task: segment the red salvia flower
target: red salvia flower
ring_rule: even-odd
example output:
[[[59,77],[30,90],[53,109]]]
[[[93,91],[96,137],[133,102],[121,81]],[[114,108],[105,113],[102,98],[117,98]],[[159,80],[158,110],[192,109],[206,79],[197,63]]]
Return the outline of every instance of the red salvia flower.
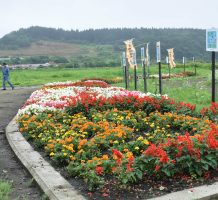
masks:
[[[100,166],[96,166],[95,171],[97,175],[102,175],[104,172],[104,168]]]

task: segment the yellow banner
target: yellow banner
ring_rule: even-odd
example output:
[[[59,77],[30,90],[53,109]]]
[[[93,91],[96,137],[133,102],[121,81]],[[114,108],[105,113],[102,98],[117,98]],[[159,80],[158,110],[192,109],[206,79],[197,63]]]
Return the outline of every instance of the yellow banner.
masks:
[[[169,64],[171,68],[175,68],[176,66],[175,62],[174,61],[174,50],[172,47],[171,49],[167,49],[168,53],[169,60]]]
[[[134,69],[134,65],[136,65],[136,51],[133,45],[133,39],[129,40],[124,41],[124,42],[126,46],[126,57],[128,62],[130,66],[130,68]]]

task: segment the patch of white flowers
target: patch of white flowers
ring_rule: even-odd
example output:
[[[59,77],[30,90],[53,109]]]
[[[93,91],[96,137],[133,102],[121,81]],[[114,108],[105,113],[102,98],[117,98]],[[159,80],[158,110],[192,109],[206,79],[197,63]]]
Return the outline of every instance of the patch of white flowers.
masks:
[[[157,94],[157,95],[150,93],[144,93],[137,91],[129,91],[124,89],[120,87],[109,87],[105,88],[97,87],[87,87],[71,86],[67,86],[68,84],[72,84],[73,82],[68,81],[66,82],[61,82],[49,83],[44,86],[53,86],[58,85],[58,86],[62,85],[62,86],[66,85],[66,87],[54,88],[43,88],[35,91],[26,102],[26,105],[18,111],[18,116],[25,114],[27,114],[36,113],[34,114],[45,112],[43,111],[49,110],[53,111],[59,109],[64,109],[68,104],[68,99],[76,96],[78,101],[80,98],[80,93],[87,92],[85,93],[91,94],[95,94],[97,99],[101,97],[108,98],[115,96],[128,96],[130,95],[142,97],[149,96],[155,97],[159,97],[162,95]],[[164,96],[167,98],[166,94]]]

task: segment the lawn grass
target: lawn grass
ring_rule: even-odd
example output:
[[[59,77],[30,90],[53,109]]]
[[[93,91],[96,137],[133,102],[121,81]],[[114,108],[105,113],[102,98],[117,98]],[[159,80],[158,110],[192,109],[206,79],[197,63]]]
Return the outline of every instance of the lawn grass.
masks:
[[[26,86],[41,85],[49,82],[64,81],[71,80],[69,81],[74,81],[79,80],[83,78],[91,78],[95,77],[102,78],[107,78],[122,77],[122,72],[120,68],[112,68],[107,67],[103,68],[84,68],[76,69],[54,68],[41,69],[31,70],[33,69],[27,70],[14,70],[11,74],[11,79],[14,84],[18,86]]]
[[[76,68],[72,69],[62,68],[45,68],[22,70],[11,70],[11,81],[17,86],[28,86],[41,85],[49,82],[66,81],[68,80],[73,81],[80,80],[84,78],[105,78],[110,79],[118,77],[123,77],[123,69],[120,67],[102,67],[100,68]],[[189,102],[193,104],[196,104],[198,109],[210,105],[211,101],[211,72],[209,64],[198,64],[197,71],[197,75],[183,78],[179,78],[163,79],[163,94],[167,94],[169,97],[173,98],[177,101]],[[155,93],[159,93],[158,79],[147,79],[148,92]],[[180,73],[184,71],[183,65],[178,65],[177,67],[171,70],[171,74]],[[157,65],[154,65],[149,68],[150,74],[158,74],[158,69]],[[143,80],[139,78],[138,85],[138,90],[143,91]],[[162,64],[162,74],[168,74],[168,69],[167,65]],[[194,72],[194,65],[187,65],[185,70],[189,72]],[[133,79],[130,82],[130,90],[134,90],[134,83]],[[142,68],[140,65],[137,70],[138,75],[142,74]],[[124,87],[124,83],[119,83],[114,85]],[[134,70],[130,69],[130,74],[132,78],[133,76],[133,71]],[[216,84],[216,88],[218,89],[218,84]],[[218,77],[218,74],[215,75]]]
[[[11,184],[10,184],[6,181],[0,180],[0,199],[3,200],[9,200],[9,196],[8,196],[11,190]]]

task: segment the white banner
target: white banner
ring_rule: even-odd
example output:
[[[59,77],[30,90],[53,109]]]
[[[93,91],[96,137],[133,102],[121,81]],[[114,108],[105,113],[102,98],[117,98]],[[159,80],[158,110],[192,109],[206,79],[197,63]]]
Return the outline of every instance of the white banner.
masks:
[[[169,59],[167,55],[166,57],[166,64],[170,63],[169,62]]]
[[[149,50],[149,43],[147,43],[146,48],[146,66],[149,66],[150,65],[150,61]]]
[[[160,45],[160,41],[158,42],[156,42],[156,53],[157,63],[161,62],[161,54]]]
[[[145,48],[143,46],[141,49],[141,57],[142,63],[145,59]]]
[[[126,55],[124,51],[122,54],[122,62],[123,66],[126,66]]]

